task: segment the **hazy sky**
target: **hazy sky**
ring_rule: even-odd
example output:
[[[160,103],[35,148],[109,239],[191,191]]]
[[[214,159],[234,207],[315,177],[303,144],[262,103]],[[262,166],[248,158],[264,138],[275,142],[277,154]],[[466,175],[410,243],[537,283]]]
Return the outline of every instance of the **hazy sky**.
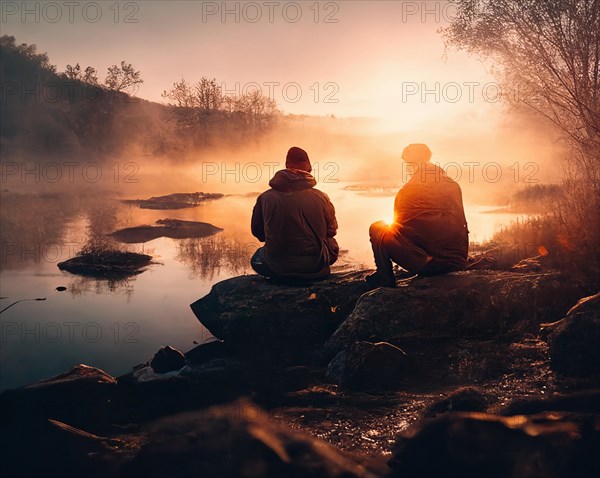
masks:
[[[453,7],[446,2],[424,1],[248,2],[153,1],[117,2],[111,1],[2,2],[2,33],[16,36],[17,42],[35,43],[62,72],[68,63],[95,66],[102,81],[108,66],[125,60],[141,71],[144,82],[136,95],[161,102],[161,92],[183,77],[193,83],[203,76],[215,79],[232,93],[259,86],[264,93],[273,97],[283,112],[343,116],[370,116],[383,118],[391,129],[412,127],[424,121],[450,124],[458,118],[475,128],[502,109],[497,100],[498,88],[486,84],[492,80],[481,63],[463,53],[451,51],[445,61],[443,40],[437,31],[453,13]]]

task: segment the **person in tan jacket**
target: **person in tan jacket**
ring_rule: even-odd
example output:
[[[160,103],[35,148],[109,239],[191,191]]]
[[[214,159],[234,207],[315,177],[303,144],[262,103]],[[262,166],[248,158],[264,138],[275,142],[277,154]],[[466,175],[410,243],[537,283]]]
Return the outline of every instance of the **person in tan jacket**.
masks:
[[[334,264],[338,257],[339,247],[334,237],[338,228],[334,207],[327,195],[315,188],[316,180],[310,173],[312,169],[308,154],[302,148],[292,147],[288,152],[286,158],[286,169],[277,171],[269,183],[271,188],[259,196],[253,210],[251,225],[252,234],[260,241],[266,243],[256,251],[251,260],[251,265],[256,272],[264,276],[277,279],[293,278],[298,279],[319,279],[327,277],[330,273],[330,265]]]
[[[377,270],[365,279],[372,286],[396,287],[396,282],[392,267],[392,261],[412,273],[427,276],[466,269],[468,250],[468,230],[463,206],[460,186],[445,174],[443,169],[430,162],[431,152],[426,144],[411,144],[404,149],[402,159],[412,166],[414,173],[411,178],[397,194],[394,205],[394,222],[390,226],[381,221],[371,224],[369,232]]]

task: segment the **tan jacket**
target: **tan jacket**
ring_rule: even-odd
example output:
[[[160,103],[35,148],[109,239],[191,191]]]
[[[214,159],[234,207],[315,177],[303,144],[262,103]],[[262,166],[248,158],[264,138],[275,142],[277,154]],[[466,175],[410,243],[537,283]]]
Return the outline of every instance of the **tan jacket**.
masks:
[[[459,185],[445,174],[443,169],[431,163],[427,163],[424,168],[418,170],[398,193],[395,199],[394,208],[394,217],[395,227],[412,242],[427,252],[431,256],[448,261],[460,268],[466,267],[468,251],[468,234],[467,223],[463,207],[461,190]]]

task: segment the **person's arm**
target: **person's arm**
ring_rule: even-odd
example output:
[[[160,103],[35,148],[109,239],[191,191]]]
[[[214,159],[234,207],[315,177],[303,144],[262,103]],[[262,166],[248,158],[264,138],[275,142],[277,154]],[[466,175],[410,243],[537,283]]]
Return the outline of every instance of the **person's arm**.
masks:
[[[261,242],[265,242],[264,222],[262,208],[261,197],[259,196],[253,210],[251,221],[251,231],[254,236]]]
[[[402,188],[397,194],[395,197],[394,204],[394,209],[393,214],[394,224],[399,224],[403,213],[402,211],[404,207],[403,205]]]
[[[327,230],[326,236],[333,238],[337,233],[338,225],[335,214],[335,209],[327,194],[323,193],[325,200],[325,207],[326,205],[325,215]]]

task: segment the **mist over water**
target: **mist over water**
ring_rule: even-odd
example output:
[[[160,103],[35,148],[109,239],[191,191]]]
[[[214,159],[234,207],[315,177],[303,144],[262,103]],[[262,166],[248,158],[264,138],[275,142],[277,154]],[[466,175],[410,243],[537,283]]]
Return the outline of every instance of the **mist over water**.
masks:
[[[424,130],[393,132],[390,125],[371,119],[349,119],[297,117],[289,118],[262,139],[235,147],[224,144],[179,157],[153,158],[132,148],[113,158],[100,160],[88,157],[25,157],[2,163],[2,218],[1,303],[2,309],[17,299],[45,297],[45,301],[20,302],[2,314],[0,388],[10,388],[54,375],[80,362],[97,366],[112,374],[126,373],[133,364],[145,362],[164,344],[187,350],[211,337],[192,314],[188,305],[208,292],[214,283],[236,275],[250,273],[249,258],[259,244],[249,231],[250,216],[257,195],[268,188],[268,182],[275,171],[284,168],[286,150],[294,144],[308,150],[319,188],[328,194],[336,208],[339,227],[337,239],[344,253],[339,261],[343,267],[373,267],[367,228],[373,221],[392,218],[394,196],[412,173],[400,158],[403,147],[412,142],[428,142],[434,154],[433,159],[461,184],[471,242],[482,242],[517,216],[510,214],[489,214],[485,212],[506,205],[512,193],[530,184],[554,182],[560,170],[560,146],[526,123],[503,124],[476,137],[470,131]],[[153,255],[153,262],[145,272],[121,282],[85,278],[60,271],[56,264],[76,255],[92,234],[101,238],[120,228],[154,224],[158,220],[167,218],[206,222],[225,230],[211,237],[196,239],[159,238],[143,244],[119,245],[125,250]],[[176,210],[149,210],[121,202],[125,199],[145,199],[180,192],[222,193],[227,196],[193,208]],[[64,293],[55,290],[59,285],[68,288]]]

